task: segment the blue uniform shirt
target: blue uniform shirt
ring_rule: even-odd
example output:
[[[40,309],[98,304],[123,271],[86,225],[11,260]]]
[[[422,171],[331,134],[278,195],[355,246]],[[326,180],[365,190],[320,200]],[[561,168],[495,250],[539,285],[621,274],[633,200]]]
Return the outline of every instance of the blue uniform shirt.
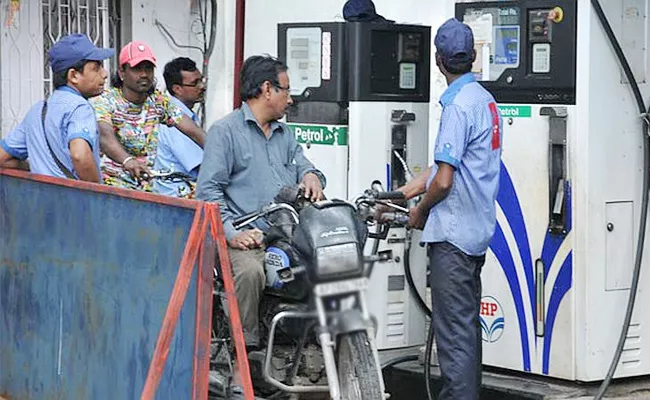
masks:
[[[81,94],[71,87],[63,86],[54,91],[48,100],[45,129],[52,150],[62,164],[76,175],[69,151],[69,144],[72,140],[80,138],[86,140],[92,149],[99,174],[99,139],[97,122],[93,108]],[[63,178],[66,177],[52,157],[47,144],[42,127],[41,114],[43,102],[39,102],[30,108],[25,117],[17,127],[9,133],[5,139],[0,143],[5,151],[13,157],[20,160],[29,158],[30,172]]]
[[[174,172],[179,172],[187,174],[196,179],[198,175],[198,169],[203,159],[203,150],[193,141],[177,129],[161,124],[159,128],[158,139],[158,148],[156,157],[154,161],[154,169],[168,169]],[[169,182],[156,179],[153,186],[153,192],[171,196],[182,197],[182,194],[189,194],[191,189],[185,182]],[[171,96],[171,101],[181,109],[183,113],[192,119],[195,123],[199,124],[198,117],[188,107],[175,97]]]
[[[428,243],[449,242],[468,255],[477,256],[485,254],[494,232],[496,221],[496,207],[495,203],[498,190],[500,169],[502,121],[494,98],[468,73],[452,82],[442,96],[440,102],[443,107],[439,131],[436,141],[434,155],[435,162],[427,182],[427,189],[437,171],[437,164],[443,162],[452,165],[455,169],[452,187],[448,195],[431,209],[423,232],[422,241]]]

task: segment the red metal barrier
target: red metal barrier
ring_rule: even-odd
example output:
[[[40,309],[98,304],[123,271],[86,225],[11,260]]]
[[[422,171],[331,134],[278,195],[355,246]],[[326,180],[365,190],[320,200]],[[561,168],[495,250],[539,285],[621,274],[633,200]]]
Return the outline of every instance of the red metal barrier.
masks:
[[[193,398],[201,398],[202,394],[208,393],[208,380],[196,378],[208,376],[209,372],[210,356],[210,346],[206,347],[199,344],[211,343],[212,322],[213,306],[212,302],[214,285],[214,276],[213,269],[216,258],[215,243],[211,232],[204,236],[204,241],[199,253],[199,273],[197,277],[197,303],[196,307],[197,313],[195,333],[196,333],[195,346],[196,344],[193,372]]]
[[[153,400],[169,354],[169,348],[185,297],[197,258],[201,255],[200,264],[215,259],[205,257],[205,240],[209,225],[211,239],[215,241],[223,276],[232,332],[237,352],[237,361],[242,378],[245,400],[254,400],[254,394],[237,300],[235,296],[235,287],[228,257],[228,250],[218,207],[214,204],[204,203],[197,209],[178,274],[156,346],[142,396],[143,400]],[[197,314],[197,335],[195,339],[195,351],[192,400],[206,400],[208,393],[208,379],[212,305],[203,304],[201,294],[212,290],[212,280],[203,275],[199,279],[199,287],[197,299],[198,310],[208,311],[207,315],[201,312]]]
[[[219,258],[229,311],[231,330],[236,347],[238,368],[241,376],[245,399],[254,400],[254,395],[237,301],[235,295],[234,282],[228,256],[226,239],[217,204],[174,198],[110,187],[92,183],[55,178],[14,170],[0,169],[0,175],[13,177],[51,185],[56,185],[137,200],[193,209],[195,213],[178,272],[162,323],[141,396],[145,400],[154,399],[161,380],[183,304],[184,304],[195,265],[198,265],[194,352],[192,382],[192,400],[207,399],[212,315],[212,301],[213,279],[212,266],[215,261],[215,251]]]
[[[235,296],[235,291],[232,271],[228,255],[225,234],[218,207],[213,204],[207,204],[206,213],[210,222],[212,236],[217,242],[217,247],[229,311],[231,327],[231,331],[235,341],[238,367],[242,378],[242,383],[246,400],[254,400],[254,394],[243,333],[240,315],[237,300]]]
[[[209,225],[211,239],[215,241],[223,276],[232,332],[235,343],[238,365],[241,376],[245,400],[253,400],[254,396],[238,305],[235,295],[234,283],[228,256],[224,231],[217,205],[204,202],[197,209],[178,274],[163,322],[141,399],[146,400],[153,400],[164,369],[173,335],[187,291],[195,263],[201,253],[200,264],[214,259],[205,258],[206,247],[204,241]],[[203,400],[207,398],[211,323],[212,305],[203,304],[201,294],[212,290],[212,279],[206,280],[204,275],[199,278],[199,287],[197,299],[198,310],[208,311],[207,315],[201,312],[197,314],[197,335],[195,339],[195,353],[193,383],[193,400]]]

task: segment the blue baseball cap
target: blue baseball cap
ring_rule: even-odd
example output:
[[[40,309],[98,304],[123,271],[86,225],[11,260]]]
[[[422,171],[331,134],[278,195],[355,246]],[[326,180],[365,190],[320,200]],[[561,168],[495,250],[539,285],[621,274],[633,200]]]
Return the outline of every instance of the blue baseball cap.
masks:
[[[389,20],[378,14],[377,14],[375,6],[372,0],[349,0],[344,4],[343,11],[344,19],[349,22],[369,22],[388,23],[392,23],[395,21]]]
[[[82,34],[72,34],[62,38],[51,47],[48,53],[52,70],[56,73],[63,72],[80,62],[84,60],[97,61],[101,61],[111,57],[115,53],[113,49],[98,48],[92,43],[86,35]]]
[[[444,23],[438,30],[434,42],[438,54],[448,66],[453,66],[466,63],[472,60],[473,56],[474,44],[473,34],[469,26],[461,22],[455,18],[451,18]]]

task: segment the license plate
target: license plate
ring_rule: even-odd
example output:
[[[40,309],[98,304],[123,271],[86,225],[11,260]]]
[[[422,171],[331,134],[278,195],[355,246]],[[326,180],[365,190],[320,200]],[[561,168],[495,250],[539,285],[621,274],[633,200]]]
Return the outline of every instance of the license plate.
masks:
[[[368,286],[368,279],[364,277],[362,278],[333,282],[321,284],[316,285],[314,289],[316,296],[322,297],[355,292],[366,290]]]

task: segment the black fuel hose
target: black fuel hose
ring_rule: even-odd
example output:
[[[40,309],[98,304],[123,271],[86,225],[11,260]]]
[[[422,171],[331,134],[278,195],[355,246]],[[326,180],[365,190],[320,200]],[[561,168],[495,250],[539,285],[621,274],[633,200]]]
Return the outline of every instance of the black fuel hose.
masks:
[[[383,370],[387,368],[392,367],[399,364],[407,362],[416,361],[419,359],[419,355],[409,355],[405,356],[399,357],[381,365],[381,369]]]
[[[415,285],[412,274],[410,260],[411,236],[407,238],[404,256],[404,265],[406,280],[419,307],[423,313],[431,318],[428,337],[426,342],[424,362],[424,373],[427,395],[429,400],[433,400],[430,384],[430,369],[431,353],[433,345],[433,341],[434,335],[432,310],[428,306],[418,291]],[[411,235],[408,232],[407,235]]]
[[[431,356],[433,345],[434,334],[433,317],[431,320],[430,327],[426,344],[424,362],[424,370],[425,384],[428,400],[434,400],[434,398],[431,389],[431,378],[430,374],[431,364]]]
[[[417,289],[414,282],[412,272],[411,270],[410,257],[411,239],[412,238],[408,237],[406,243],[404,254],[404,267],[406,280],[409,287],[415,299],[417,304],[420,309],[425,315],[430,317],[432,314],[432,310],[428,306],[426,302],[421,295]],[[407,235],[411,235],[408,232]]]
[[[639,281],[645,238],[648,209],[648,205],[650,186],[650,138],[648,134],[649,127],[647,119],[650,109],[647,110],[638,85],[628,62],[603,10],[599,0],[590,0],[599,20],[602,25],[629,82],[632,90],[640,113],[643,117],[643,127],[642,131],[644,159],[643,182],[640,224],[636,251],[635,262],[629,296],[623,326],[613,358],[606,376],[601,385],[595,397],[596,400],[602,399],[616,371],[625,343],[635,303]]]
[[[434,335],[432,310],[428,306],[418,291],[415,285],[412,274],[410,261],[411,235],[407,232],[407,237],[404,256],[404,265],[406,280],[419,307],[423,313],[431,318],[425,350],[424,365],[424,375],[427,394],[429,400],[433,400],[430,384],[430,366]]]

